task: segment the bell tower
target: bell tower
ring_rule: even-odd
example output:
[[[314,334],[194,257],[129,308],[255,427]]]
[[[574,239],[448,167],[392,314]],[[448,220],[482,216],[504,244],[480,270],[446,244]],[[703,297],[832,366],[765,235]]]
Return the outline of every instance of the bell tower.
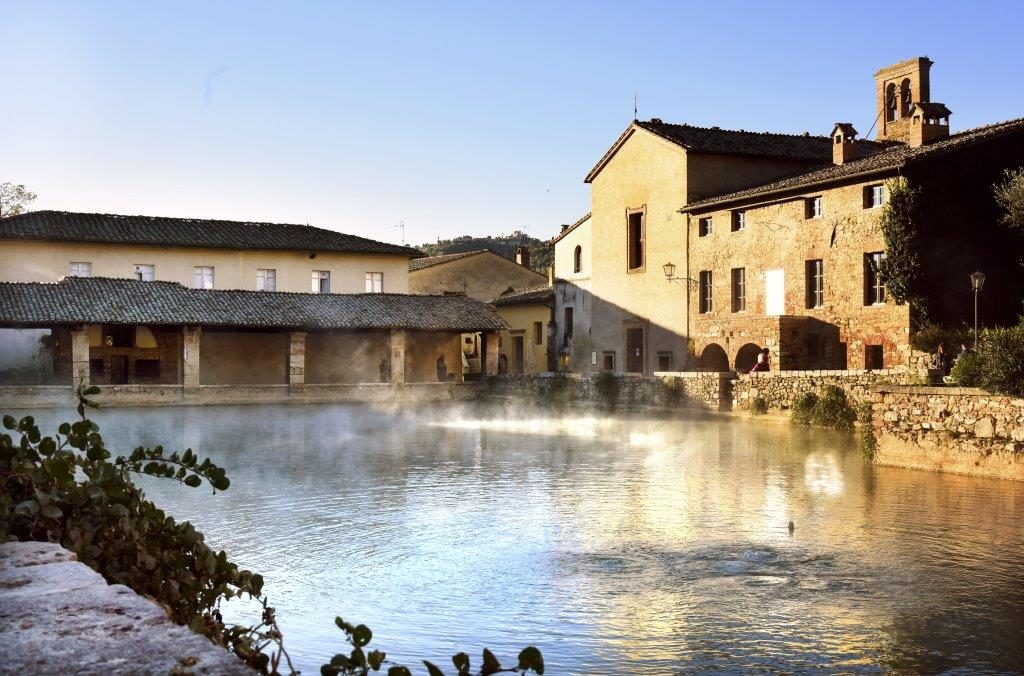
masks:
[[[930,68],[934,63],[926,57],[917,57],[881,69],[875,73],[877,109],[879,121],[877,139],[908,142],[912,129],[911,114],[916,103],[930,103]]]

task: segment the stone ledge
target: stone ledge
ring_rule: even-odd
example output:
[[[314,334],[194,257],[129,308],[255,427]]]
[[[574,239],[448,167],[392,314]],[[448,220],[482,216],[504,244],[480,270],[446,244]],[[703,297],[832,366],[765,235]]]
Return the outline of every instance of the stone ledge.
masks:
[[[919,394],[953,396],[1002,396],[993,394],[979,388],[975,388],[948,386],[927,386],[905,385],[878,385],[873,388],[874,392],[882,394]]]
[[[150,673],[250,675],[254,673],[233,655],[185,627],[172,622],[159,605],[138,595],[124,585],[110,585],[96,572],[76,560],[75,555],[56,544],[29,542],[0,543],[0,645],[4,646],[3,672],[25,674],[129,674]]]

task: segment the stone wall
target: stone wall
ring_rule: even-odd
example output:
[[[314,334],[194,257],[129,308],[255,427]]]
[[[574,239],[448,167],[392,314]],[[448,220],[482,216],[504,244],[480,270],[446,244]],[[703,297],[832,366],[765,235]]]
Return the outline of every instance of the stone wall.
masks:
[[[633,376],[616,376],[620,385],[617,405],[645,405],[678,408],[694,408],[719,411],[729,407],[729,383],[736,375],[730,372],[718,373],[681,372],[677,373],[658,373],[652,378]],[[539,402],[550,396],[560,387],[566,388],[564,395],[568,400],[606,403],[597,386],[597,376],[584,376],[577,374],[561,374],[543,373],[528,375],[505,375],[495,377],[492,381],[492,393],[498,395],[525,397]],[[678,397],[669,393],[666,384],[678,385]]]
[[[1024,481],[1024,399],[991,394],[974,388],[881,386],[875,390],[873,405],[873,428],[877,441],[875,460],[876,464]]]
[[[917,372],[904,369],[884,370],[833,370],[811,371],[779,371],[740,375],[733,383],[733,409],[747,410],[755,398],[762,397],[770,409],[789,409],[796,398],[805,392],[819,393],[825,385],[838,386],[844,390],[854,406],[872,400],[875,387],[882,385],[910,385],[920,383],[922,376]]]

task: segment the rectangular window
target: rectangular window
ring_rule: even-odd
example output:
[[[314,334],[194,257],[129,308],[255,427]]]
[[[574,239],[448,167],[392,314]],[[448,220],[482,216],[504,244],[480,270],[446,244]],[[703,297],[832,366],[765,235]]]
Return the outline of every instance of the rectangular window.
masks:
[[[78,277],[91,277],[91,262],[70,262],[69,269],[69,276]]]
[[[822,196],[815,196],[806,199],[805,204],[805,217],[808,219],[822,218]]]
[[[312,273],[312,280],[311,291],[314,293],[330,293],[330,271],[318,271],[314,270]]]
[[[700,237],[704,237],[710,235],[712,232],[712,217],[705,217],[699,219],[698,224],[699,224],[698,233]]]
[[[713,309],[713,275],[711,271],[699,271],[699,313],[710,313]]]
[[[543,322],[533,322],[534,344],[537,346],[541,346],[543,343]]]
[[[603,370],[608,371],[615,371],[615,351],[604,351],[603,354],[603,359],[602,366]]]
[[[135,278],[140,281],[155,281],[155,266],[151,264],[138,264],[134,266]]]
[[[157,359],[135,359],[135,376],[138,378],[149,378],[154,379],[160,377],[160,361]]]
[[[276,291],[276,269],[257,269],[256,291]]]
[[[879,370],[884,368],[884,354],[882,345],[865,345],[865,368],[872,370]]]
[[[672,372],[672,359],[673,353],[669,351],[659,351],[657,354],[658,371],[663,372]]]
[[[565,307],[564,312],[563,341],[563,347],[567,347],[571,342],[573,336],[574,326],[574,309],[571,307]]]
[[[820,308],[824,306],[823,265],[823,261],[819,259],[806,261],[806,287],[807,291],[806,308]]]
[[[365,293],[383,293],[383,272],[367,272],[365,275]]]
[[[880,269],[881,265],[885,258],[884,252],[873,252],[864,254],[865,305],[885,304],[886,300],[885,288],[881,278]]]
[[[745,268],[735,268],[731,270],[732,312],[742,312],[746,311],[746,291]]]
[[[194,288],[199,289],[214,289],[214,266],[196,266],[194,269]]]
[[[644,269],[644,247],[645,243],[644,222],[644,216],[643,212],[637,212],[628,214],[628,268],[631,271]]]
[[[746,229],[746,212],[742,210],[732,211],[731,230],[733,232],[742,231]]]
[[[875,184],[877,185],[866,186],[864,190],[864,204],[865,208],[875,208],[883,206],[885,204],[887,197],[885,186],[882,184]]]

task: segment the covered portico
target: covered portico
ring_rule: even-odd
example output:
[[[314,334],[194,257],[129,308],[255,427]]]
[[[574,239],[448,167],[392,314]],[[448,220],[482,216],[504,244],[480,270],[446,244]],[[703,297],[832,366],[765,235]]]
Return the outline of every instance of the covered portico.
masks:
[[[95,278],[68,278],[56,284],[0,283],[0,327],[51,332],[46,344],[53,370],[37,383],[5,382],[0,372],[0,405],[39,405],[70,400],[75,387],[99,385],[99,401],[107,403],[244,403],[296,401],[379,400],[400,397],[453,398],[472,386],[461,382],[461,334],[480,331],[487,339],[486,373],[497,373],[497,333],[506,325],[488,305],[465,297],[394,294],[309,294],[189,289],[177,283]]]

